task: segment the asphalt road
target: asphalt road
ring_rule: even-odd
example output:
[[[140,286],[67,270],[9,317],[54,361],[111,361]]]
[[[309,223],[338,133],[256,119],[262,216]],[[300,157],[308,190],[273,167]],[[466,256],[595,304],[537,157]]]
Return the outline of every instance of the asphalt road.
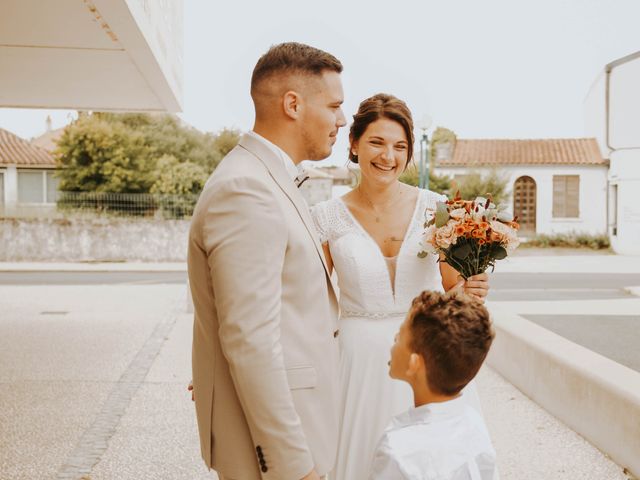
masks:
[[[542,315],[522,314],[523,317],[573,342],[585,347],[632,369],[640,372],[640,353],[638,346],[640,339],[640,315]]]
[[[585,299],[603,299],[626,298],[630,295],[622,289],[627,286],[640,286],[640,274],[578,274],[556,273],[492,273],[491,278],[491,290],[489,299],[496,301],[576,300]],[[186,282],[186,272],[0,272],[0,285],[89,285],[112,284],[177,284]]]

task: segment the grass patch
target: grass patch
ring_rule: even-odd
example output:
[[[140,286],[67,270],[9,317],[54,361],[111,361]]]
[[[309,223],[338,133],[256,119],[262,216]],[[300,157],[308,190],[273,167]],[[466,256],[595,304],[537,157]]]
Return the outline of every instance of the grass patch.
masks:
[[[605,250],[610,248],[610,241],[608,235],[596,235],[580,233],[567,233],[565,234],[554,234],[550,235],[544,234],[540,234],[530,238],[521,244],[521,248],[534,247],[544,248],[549,247],[582,248],[597,250]]]

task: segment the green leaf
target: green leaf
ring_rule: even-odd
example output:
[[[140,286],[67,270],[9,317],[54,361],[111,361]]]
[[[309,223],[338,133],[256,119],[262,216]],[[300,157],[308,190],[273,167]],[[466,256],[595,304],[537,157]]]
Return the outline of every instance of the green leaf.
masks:
[[[493,247],[492,252],[492,257],[496,259],[497,260],[501,260],[507,257],[507,252],[505,248],[499,245],[497,245]]]
[[[451,253],[454,258],[458,260],[465,260],[471,253],[472,249],[468,243],[464,243],[464,244],[456,246],[451,246]]]
[[[447,223],[449,219],[449,215],[446,204],[442,202],[438,202],[436,207],[435,220],[435,224],[437,228],[443,227]]]

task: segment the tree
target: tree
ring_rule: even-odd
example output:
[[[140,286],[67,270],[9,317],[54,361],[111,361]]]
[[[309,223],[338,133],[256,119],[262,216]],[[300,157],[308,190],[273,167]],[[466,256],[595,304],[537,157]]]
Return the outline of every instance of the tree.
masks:
[[[468,174],[463,176],[461,180],[457,183],[457,188],[462,198],[468,200],[472,200],[479,196],[486,197],[490,194],[495,204],[505,203],[508,199],[510,194],[508,187],[509,179],[494,169],[484,175],[477,171],[473,171]]]
[[[457,138],[456,134],[452,130],[442,127],[437,127],[432,135],[430,143],[430,153],[429,157],[430,165],[432,169],[435,165],[435,161],[439,145],[448,144],[455,145]]]
[[[202,179],[215,169],[220,161],[238,142],[239,131],[225,129],[218,134],[204,133],[183,124],[179,118],[173,115],[145,114],[136,113],[122,114],[99,112],[81,116],[72,124],[67,127],[58,142],[57,157],[61,190],[81,192],[148,193],[156,183],[155,190],[192,190],[195,185],[203,185]],[[160,179],[167,167],[170,171]],[[167,186],[173,181],[173,187]],[[184,179],[177,178],[184,175]]]
[[[203,188],[208,176],[208,172],[200,165],[189,161],[180,163],[176,158],[171,155],[165,155],[158,160],[157,165],[158,174],[156,179],[150,190],[151,193],[178,195],[194,195],[199,193]]]
[[[149,174],[151,169],[150,148],[141,132],[132,131],[123,124],[111,122],[94,115],[82,117],[67,127],[58,142],[57,159],[59,168],[60,191],[82,191],[118,193],[123,192],[138,193],[147,192],[153,182]]]

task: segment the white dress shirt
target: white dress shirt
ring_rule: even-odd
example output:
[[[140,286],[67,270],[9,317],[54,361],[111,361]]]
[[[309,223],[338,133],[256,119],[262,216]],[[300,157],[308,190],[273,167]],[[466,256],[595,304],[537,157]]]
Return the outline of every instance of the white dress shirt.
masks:
[[[253,131],[249,131],[248,134],[249,135],[266,145],[269,148],[280,158],[281,158],[286,169],[291,178],[295,181],[301,174],[302,172],[300,167],[296,165],[287,153],[279,147],[260,135]]]
[[[494,476],[496,454],[485,425],[479,414],[464,402],[461,396],[446,402],[429,404],[415,408],[395,417],[383,435],[374,456],[370,480],[393,480],[397,479],[418,480],[493,480]]]

